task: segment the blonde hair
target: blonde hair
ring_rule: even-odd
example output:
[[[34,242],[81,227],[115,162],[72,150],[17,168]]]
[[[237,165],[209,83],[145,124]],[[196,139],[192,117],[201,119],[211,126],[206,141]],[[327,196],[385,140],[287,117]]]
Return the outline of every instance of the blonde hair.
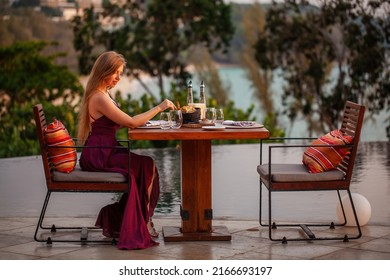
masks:
[[[111,75],[121,66],[126,66],[126,61],[122,55],[117,53],[113,51],[108,51],[100,55],[95,62],[92,69],[87,83],[85,92],[83,97],[81,107],[78,116],[78,141],[79,145],[83,145],[89,134],[91,130],[91,126],[89,110],[89,102],[92,95],[96,90],[104,84],[105,79]]]

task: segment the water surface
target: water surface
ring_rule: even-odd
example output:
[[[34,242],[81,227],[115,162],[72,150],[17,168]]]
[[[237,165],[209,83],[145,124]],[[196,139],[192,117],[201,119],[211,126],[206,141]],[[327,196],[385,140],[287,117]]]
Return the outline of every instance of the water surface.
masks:
[[[249,144],[247,145],[231,145],[213,146],[212,172],[213,176],[213,216],[238,219],[258,219],[259,203],[259,182],[256,168],[259,163],[259,144]],[[359,149],[351,186],[352,193],[358,193],[367,198],[371,205],[372,213],[370,224],[390,225],[390,146],[389,142],[361,142]],[[338,201],[336,192],[296,192],[294,193],[279,193],[275,195],[274,214],[285,220],[293,220],[297,215],[309,221],[311,213],[315,212],[318,218],[326,221],[330,219],[337,220],[336,209]],[[158,213],[178,213],[180,206],[180,189],[179,158],[180,154],[178,150],[172,149],[164,149],[162,150],[149,150],[150,154],[156,158],[162,178],[161,185],[162,192],[161,201],[157,210]],[[287,163],[300,162],[302,155],[302,151],[297,149],[293,152],[282,148],[276,156],[276,162]]]
[[[214,217],[217,218],[257,220],[259,208],[259,182],[256,167],[259,163],[259,144],[245,144],[243,145],[225,145],[213,146],[212,157],[212,205]],[[40,156],[32,157],[5,159],[0,160],[0,216],[39,216],[46,191],[45,184]],[[361,142],[354,171],[351,191],[365,196],[371,204],[372,214],[369,224],[390,225],[390,142]],[[161,186],[161,195],[156,211],[156,215],[163,216],[178,216],[180,208],[180,148],[162,148],[158,149],[139,150],[135,152],[152,156],[155,160],[159,170]],[[298,217],[309,220],[311,214],[315,212],[317,219],[332,220],[337,219],[336,213],[337,199],[335,192],[296,193],[277,194],[275,203],[274,214],[284,220],[291,220]],[[69,194],[60,193],[52,195],[48,209],[48,215],[85,216],[96,215],[102,206],[114,202],[117,196],[109,194]],[[281,162],[295,162],[301,160],[302,152],[298,150],[292,154],[282,149],[276,159]]]

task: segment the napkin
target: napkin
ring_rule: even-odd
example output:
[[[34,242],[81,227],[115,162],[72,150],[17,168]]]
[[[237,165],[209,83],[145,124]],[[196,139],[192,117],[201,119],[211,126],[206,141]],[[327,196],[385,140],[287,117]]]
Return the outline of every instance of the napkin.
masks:
[[[160,121],[158,120],[150,120],[143,125],[141,126],[145,127],[149,127],[160,126]]]
[[[252,126],[256,124],[256,122],[250,121],[237,121],[227,120],[223,122],[223,125],[233,126],[246,127]]]

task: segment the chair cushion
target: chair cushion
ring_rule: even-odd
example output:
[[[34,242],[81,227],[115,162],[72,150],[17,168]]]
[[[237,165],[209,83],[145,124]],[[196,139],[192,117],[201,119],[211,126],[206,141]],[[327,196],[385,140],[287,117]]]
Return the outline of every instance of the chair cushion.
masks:
[[[350,152],[350,148],[346,147],[331,147],[331,145],[341,145],[350,144],[353,142],[353,138],[350,135],[344,134],[339,130],[334,130],[329,133],[324,135],[318,139],[314,140],[310,145],[329,145],[329,147],[308,147],[303,154],[303,158],[302,162],[306,165],[311,173],[317,173],[326,171],[334,169],[338,166],[345,156],[347,156]]]
[[[113,172],[98,172],[82,171],[80,167],[77,165],[74,170],[70,173],[66,173],[54,171],[52,175],[53,181],[72,182],[103,182],[122,183],[128,181],[122,174]]]
[[[73,171],[75,167],[77,159],[76,149],[74,147],[75,145],[68,132],[64,125],[58,120],[54,118],[54,121],[47,126],[44,131],[45,141],[48,146],[72,146],[68,148],[48,148],[49,158],[54,166],[55,170],[60,172],[69,173]]]
[[[320,181],[331,181],[340,180],[344,178],[344,173],[337,169],[319,173],[310,173],[305,165],[301,164],[272,164],[271,167],[272,177],[272,181],[277,182],[284,182]],[[261,178],[268,181],[269,179],[269,164],[263,164],[258,166],[257,167],[257,172],[260,174]]]

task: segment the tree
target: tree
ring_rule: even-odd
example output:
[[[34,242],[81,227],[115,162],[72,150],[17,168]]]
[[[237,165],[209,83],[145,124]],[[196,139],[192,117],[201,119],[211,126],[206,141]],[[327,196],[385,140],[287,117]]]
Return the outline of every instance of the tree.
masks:
[[[13,2],[12,6],[15,7],[35,7],[39,6],[40,2],[40,0],[20,0]]]
[[[261,69],[255,58],[255,50],[253,46],[258,38],[258,34],[264,31],[265,23],[265,13],[260,4],[255,3],[248,10],[248,8],[243,11],[242,25],[243,32],[242,63],[249,81],[251,82],[254,96],[258,101],[265,116],[262,122],[269,130],[271,137],[280,137],[284,136],[284,131],[278,126],[278,113],[274,105],[273,93],[271,88],[273,71],[265,69]]]
[[[195,71],[199,77],[199,81],[204,81],[205,85],[207,85],[206,92],[206,98],[211,98],[215,100],[214,104],[208,104],[209,106],[214,107],[222,107],[226,106],[229,100],[228,95],[230,91],[229,87],[224,85],[220,78],[218,68],[215,63],[212,59],[211,55],[206,48],[202,47],[198,47],[192,54],[190,61],[194,67]],[[197,93],[196,86],[193,93]]]
[[[309,6],[308,1],[286,0],[282,5],[274,2],[267,15],[265,30],[260,35],[255,45],[256,53],[256,58],[262,69],[280,70],[286,83],[283,99],[286,107],[286,112],[292,121],[301,115],[306,119],[310,132],[327,131],[338,127],[343,106],[347,100],[364,103],[372,115],[384,109],[389,111],[390,105],[390,82],[389,53],[390,26],[389,15],[389,1],[338,0],[320,1],[321,7]]]
[[[73,47],[73,32],[71,24],[65,21],[55,21],[42,13],[30,7],[7,8],[2,10],[0,5],[0,46],[10,46],[14,43],[18,42],[37,41],[45,41],[47,42],[54,41],[58,42],[58,44],[46,46],[42,51],[43,55],[49,56],[54,52],[66,53],[67,55],[57,57],[55,63],[68,66],[72,71],[77,72],[77,60],[76,53]]]
[[[67,67],[54,64],[54,59],[61,54],[55,53],[50,56],[45,56],[41,55],[42,49],[51,44],[43,42],[26,42],[22,43],[16,43],[8,47],[0,47],[0,157],[21,156],[33,154],[37,154],[39,149],[35,131],[35,125],[33,120],[32,107],[35,104],[40,103],[44,104],[48,116],[56,117],[64,122],[71,135],[75,135],[75,107],[83,89],[76,76],[69,71]]]
[[[211,51],[226,50],[234,31],[230,18],[231,13],[230,5],[225,4],[223,0],[210,1],[206,0],[154,0],[146,1],[128,0],[116,3],[108,1],[103,2],[104,11],[96,11],[93,7],[86,9],[84,15],[76,17],[73,21],[75,38],[75,48],[80,51],[80,64],[84,73],[88,73],[95,58],[103,50],[115,50],[121,53],[126,57],[128,74],[133,76],[141,82],[140,76],[142,72],[156,78],[161,93],[164,98],[164,77],[173,77],[182,87],[190,75],[186,69],[188,57],[195,45],[201,44]],[[143,85],[146,91],[151,93],[144,83]]]
[[[9,47],[0,47],[0,90],[2,97],[0,103],[1,108],[7,113],[11,113],[10,109],[17,104],[22,104],[32,100],[38,101],[45,100],[52,102],[60,101],[62,104],[73,102],[76,96],[80,95],[83,90],[77,76],[70,72],[66,66],[57,65],[53,62],[56,57],[63,55],[60,53],[55,53],[50,56],[43,56],[39,54],[45,47],[57,43],[35,42],[26,42],[22,43],[16,43]]]

